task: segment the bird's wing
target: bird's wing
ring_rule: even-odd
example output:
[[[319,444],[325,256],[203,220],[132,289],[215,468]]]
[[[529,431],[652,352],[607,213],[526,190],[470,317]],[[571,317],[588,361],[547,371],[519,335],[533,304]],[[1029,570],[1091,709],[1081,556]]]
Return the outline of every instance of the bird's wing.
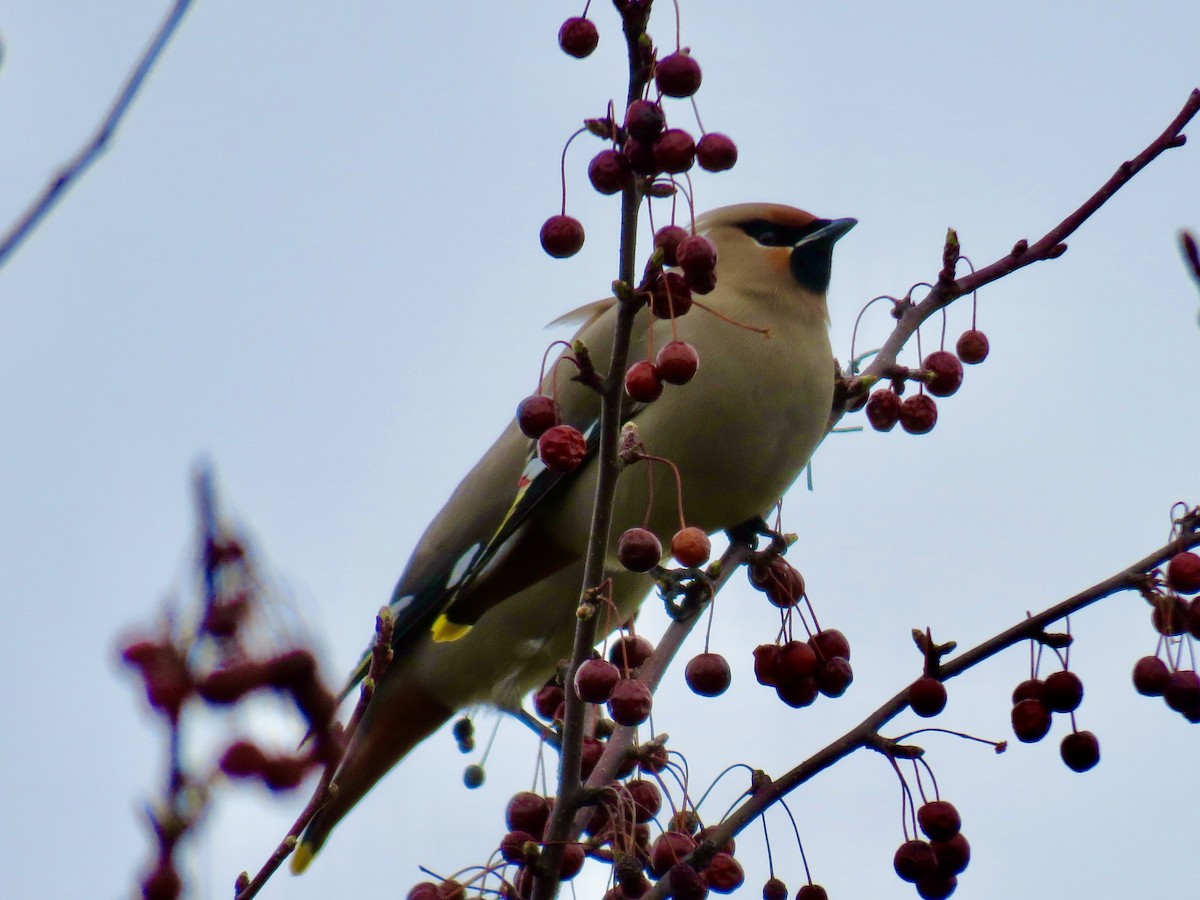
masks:
[[[549,470],[537,458],[536,445],[512,422],[460,484],[422,536],[395,589],[390,606],[395,618],[393,646],[401,654],[405,644],[432,628],[435,640],[452,640],[460,636],[491,607],[579,559],[583,548],[563,547],[541,529],[532,513],[546,500],[568,485],[592,461],[599,437],[599,398],[594,390],[571,380],[571,373],[562,370],[554,383],[563,421],[581,430],[588,444],[587,455],[577,470],[566,473]],[[583,322],[575,338],[587,344],[593,360],[601,372],[611,357],[615,299],[588,304],[552,323]],[[369,647],[350,677],[342,695],[347,696],[369,671]],[[548,375],[545,389],[550,390],[552,375]]]

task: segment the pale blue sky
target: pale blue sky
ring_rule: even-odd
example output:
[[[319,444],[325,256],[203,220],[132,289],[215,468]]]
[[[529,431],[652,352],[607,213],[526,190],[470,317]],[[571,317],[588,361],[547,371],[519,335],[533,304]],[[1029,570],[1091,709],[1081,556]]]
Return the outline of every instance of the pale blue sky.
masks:
[[[614,275],[616,203],[586,186],[586,144],[569,154],[569,202],[590,236],[578,258],[553,262],[538,249],[537,227],[558,205],[558,159],[564,137],[624,90],[616,13],[597,0],[601,48],[583,63],[566,58],[554,43],[558,25],[579,3],[283,4],[198,0],[109,152],[0,274],[0,670],[3,765],[0,769],[0,896],[127,897],[148,848],[137,807],[156,787],[162,738],[113,658],[116,636],[190,588],[190,469],[211,458],[227,505],[251,533],[275,592],[310,625],[334,681],[356,659],[416,537],[533,383],[551,318],[604,293]],[[1200,502],[1195,374],[1198,296],[1178,260],[1176,230],[1200,227],[1200,147],[1189,145],[1154,164],[1070,241],[1070,252],[982,292],[979,319],[994,348],[927,435],[834,435],[814,459],[815,492],[792,491],[785,523],[823,620],[851,636],[857,680],[845,698],[796,713],[752,681],[749,649],[770,637],[773,612],[740,582],[719,601],[713,644],[732,659],[735,687],[719,700],[692,698],[671,675],[656,717],[703,783],[735,759],[776,773],[857,721],[917,671],[911,626],[968,644],[1111,573],[1165,540],[1172,501]],[[831,295],[834,348],[845,359],[853,317],[866,299],[936,275],[947,225],[979,264],[1053,225],[1166,126],[1196,83],[1197,4],[980,3],[684,3],[684,37],[705,70],[698,101],[706,127],[733,135],[742,155],[733,172],[697,179],[700,208],[747,200],[774,200],[862,223],[838,246]],[[1044,744],[1002,755],[940,736],[925,741],[945,796],[958,804],[975,854],[956,897],[1188,895],[1195,816],[1182,790],[1200,732],[1128,686],[1132,662],[1155,647],[1144,604],[1128,596],[1078,617],[1073,660],[1088,689],[1079,722],[1101,737],[1102,765],[1078,777],[1057,760],[1062,722]],[[168,4],[46,1],[0,4],[0,223],[8,223],[89,134]],[[364,892],[402,898],[423,864],[444,872],[483,861],[502,832],[503,798],[530,785],[536,745],[515,723],[503,724],[483,790],[465,792],[450,735],[436,735],[359,807],[302,880],[282,876],[262,896],[301,899]],[[896,783],[883,759],[863,753],[820,778],[794,799],[815,877],[836,897],[915,897],[890,871],[900,836]],[[190,858],[200,897],[226,897],[237,871],[259,865],[304,801],[226,790]],[[1009,695],[1026,662],[1017,650],[953,683],[943,726],[1006,738]],[[802,880],[790,830],[771,818],[777,872],[794,890]],[[752,897],[766,876],[760,831],[742,840]],[[891,319],[871,316],[859,344],[881,340]],[[671,7],[661,2],[651,32],[668,41]],[[962,304],[950,311],[952,337],[970,320]]]

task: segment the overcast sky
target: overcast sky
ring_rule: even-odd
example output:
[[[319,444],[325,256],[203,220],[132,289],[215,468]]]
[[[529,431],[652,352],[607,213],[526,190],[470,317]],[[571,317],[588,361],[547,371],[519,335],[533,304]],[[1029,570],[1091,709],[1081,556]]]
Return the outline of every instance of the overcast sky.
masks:
[[[198,0],[108,152],[0,273],[0,754],[0,896],[126,898],[150,847],[138,806],[157,789],[164,736],[113,656],[117,637],[190,591],[194,533],[189,477],[198,460],[212,460],[227,510],[250,536],[274,595],[311,631],[333,682],[352,666],[419,533],[528,391],[557,314],[605,294],[615,273],[616,203],[586,186],[587,144],[568,155],[569,204],[589,230],[584,252],[563,263],[541,253],[536,232],[557,205],[563,139],[625,89],[617,16],[605,2],[593,3],[602,45],[586,62],[563,56],[554,35],[579,3],[244,3]],[[801,484],[787,498],[785,524],[823,622],[849,634],[857,680],[844,698],[793,712],[752,680],[750,648],[771,638],[775,613],[739,579],[719,601],[712,644],[732,660],[735,686],[719,700],[692,697],[672,672],[655,713],[701,786],[735,760],[778,773],[850,727],[919,671],[910,627],[968,645],[1116,571],[1165,541],[1173,501],[1200,502],[1197,292],[1179,260],[1177,229],[1200,228],[1200,147],[1190,145],[1157,161],[1071,239],[1069,253],[983,290],[978,313],[993,353],[941,407],[932,435],[834,434],[814,457],[812,493]],[[1053,226],[1165,127],[1197,83],[1198,4],[683,2],[683,37],[705,70],[698,102],[706,126],[736,139],[742,157],[733,172],[696,180],[700,208],[748,200],[778,201],[861,223],[837,248],[830,300],[835,351],[846,359],[854,316],[866,300],[936,276],[947,225],[979,265]],[[1077,617],[1072,661],[1088,690],[1078,720],[1100,736],[1102,764],[1077,776],[1058,760],[1063,721],[1042,744],[1002,754],[940,735],[923,739],[945,797],[958,804],[975,856],[956,894],[962,898],[1192,896],[1195,814],[1189,791],[1200,731],[1129,686],[1131,665],[1156,645],[1143,601],[1125,595]],[[87,138],[168,5],[46,0],[0,4],[0,231]],[[481,791],[466,792],[450,734],[434,735],[358,807],[302,880],[281,875],[263,897],[404,896],[422,864],[443,873],[484,861],[502,833],[505,797],[530,786],[537,750],[532,734],[503,722]],[[813,876],[835,897],[916,897],[890,868],[901,835],[897,783],[883,757],[860,752],[794,796]],[[225,788],[188,858],[196,898],[228,897],[237,872],[260,864],[305,800]],[[1028,670],[1024,647],[955,680],[941,725],[996,739],[1008,737],[1009,692]],[[790,825],[769,815],[776,871],[793,890],[803,881]],[[767,875],[760,828],[739,841],[752,897]],[[285,720],[263,714],[230,725],[289,741]],[[876,305],[860,334],[860,348],[882,340],[892,320]],[[651,33],[670,43],[671,5],[660,2]],[[951,341],[970,321],[962,302],[949,312]],[[580,877],[579,897],[599,897],[597,875]]]

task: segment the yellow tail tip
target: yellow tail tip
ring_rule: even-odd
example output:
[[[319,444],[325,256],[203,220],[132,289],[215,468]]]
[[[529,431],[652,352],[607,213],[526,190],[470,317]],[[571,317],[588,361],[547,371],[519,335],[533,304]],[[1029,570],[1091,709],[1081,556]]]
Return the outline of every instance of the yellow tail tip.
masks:
[[[439,616],[432,627],[432,638],[434,642],[450,642],[458,640],[470,631],[472,626],[451,622],[444,614]]]
[[[292,875],[300,875],[308,868],[315,854],[311,845],[306,843],[301,843],[295,849],[291,857],[289,865]]]

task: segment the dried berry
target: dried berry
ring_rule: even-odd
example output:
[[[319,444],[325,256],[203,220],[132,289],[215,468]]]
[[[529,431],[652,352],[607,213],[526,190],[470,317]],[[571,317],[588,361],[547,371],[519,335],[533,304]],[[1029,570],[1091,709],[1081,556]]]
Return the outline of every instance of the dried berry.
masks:
[[[944,397],[954,394],[962,384],[963,376],[962,364],[955,355],[943,350],[938,350],[929,354],[922,363],[923,368],[931,372],[933,376],[926,384],[926,389],[935,396]]]
[[[724,171],[733,167],[737,160],[738,152],[735,143],[726,135],[719,133],[707,133],[701,137],[696,147],[696,157],[699,164],[703,169],[712,172]]]
[[[889,388],[872,392],[867,401],[865,409],[865,414],[872,427],[877,431],[886,432],[891,430],[900,419],[901,405],[901,397]]]
[[[847,660],[851,658],[850,646],[848,640],[840,630],[834,629],[823,629],[813,634],[809,641],[809,643],[817,653],[818,657],[822,659],[828,659],[839,656]]]
[[[563,472],[570,471],[578,467],[587,453],[587,443],[581,432],[569,425],[557,425],[544,432],[538,440],[538,457],[550,470]]]
[[[716,852],[703,871],[704,877],[709,889],[715,893],[724,894],[732,893],[744,883],[745,879],[744,871],[740,863],[730,854],[723,852]]]
[[[621,191],[629,182],[632,172],[628,159],[619,151],[612,149],[606,149],[597,154],[590,162],[588,168],[588,177],[593,187],[601,194],[610,195]]]
[[[653,150],[655,166],[660,171],[676,174],[688,171],[694,165],[696,150],[694,140],[688,132],[682,129],[667,129],[654,141]]]
[[[844,657],[834,656],[823,663],[816,673],[815,677],[819,691],[826,696],[833,698],[842,696],[853,681],[853,672],[849,662]]]
[[[660,105],[648,100],[639,99],[631,102],[627,109],[624,126],[626,131],[636,140],[650,145],[665,128],[665,116]]]
[[[780,647],[775,644],[764,644],[756,647],[753,652],[754,660],[754,671],[757,681],[764,686],[774,687],[777,683],[776,666]]]
[[[689,236],[687,230],[675,225],[669,225],[656,230],[654,238],[654,245],[656,249],[662,249],[664,263],[669,266],[674,266],[678,264],[677,249],[680,243]]]
[[[973,329],[965,332],[961,335],[956,344],[956,353],[962,362],[968,364],[978,364],[985,360],[989,351],[989,344],[986,335],[981,331]]]
[[[666,831],[652,843],[649,860],[649,868],[652,874],[658,877],[662,877],[676,864],[688,856],[696,846],[695,840],[691,835],[681,831]]]
[[[651,311],[656,318],[665,319],[685,315],[690,309],[692,304],[691,291],[685,276],[675,272],[658,272],[652,280],[650,286],[651,297],[650,301]]]
[[[683,49],[667,56],[657,62],[655,69],[655,79],[658,89],[667,96],[679,98],[692,96],[698,89],[702,80],[702,74],[699,65],[691,56],[687,49]]]
[[[910,434],[918,435],[927,433],[933,429],[937,420],[937,410],[936,405],[932,398],[925,394],[915,394],[904,399],[901,404],[899,420],[902,428]]]

